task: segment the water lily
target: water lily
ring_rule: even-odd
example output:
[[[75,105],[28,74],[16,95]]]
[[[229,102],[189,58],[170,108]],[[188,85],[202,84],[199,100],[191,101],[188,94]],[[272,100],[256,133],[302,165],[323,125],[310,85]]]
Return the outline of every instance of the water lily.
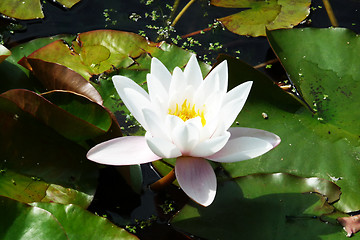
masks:
[[[176,178],[180,186],[187,195],[202,206],[209,206],[215,198],[217,181],[212,167],[207,160],[218,162],[234,162],[250,159],[261,155],[275,147],[280,143],[280,138],[275,134],[262,130],[247,128],[231,128],[232,124],[243,107],[251,89],[252,82],[246,82],[227,92],[228,78],[227,62],[223,61],[203,79],[200,68],[195,56],[192,56],[183,72],[178,66],[174,69],[172,75],[168,70],[157,58],[152,58],[150,72],[147,76],[148,93],[142,88],[129,78],[122,76],[114,76],[112,80],[117,91],[126,106],[146,131],[145,136],[129,136],[113,139],[94,146],[87,154],[88,159],[99,163],[113,165],[127,165],[147,163],[164,158],[176,158],[175,171]]]

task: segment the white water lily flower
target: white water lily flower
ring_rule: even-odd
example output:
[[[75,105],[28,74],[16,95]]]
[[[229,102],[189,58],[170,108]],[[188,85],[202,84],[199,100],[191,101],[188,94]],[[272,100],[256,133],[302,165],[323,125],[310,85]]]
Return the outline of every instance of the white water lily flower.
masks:
[[[230,128],[245,103],[253,82],[246,82],[227,92],[228,78],[227,62],[224,61],[211,71],[204,80],[198,63],[194,54],[183,71],[179,68],[175,68],[172,75],[158,59],[152,58],[150,74],[147,75],[148,93],[128,77],[116,76],[112,78],[116,90],[126,106],[146,131],[145,137],[135,136],[120,137],[97,145],[89,151],[87,155],[88,159],[99,163],[113,165],[130,165],[151,162],[163,158],[177,158],[175,168],[175,174],[180,186],[187,195],[195,201],[204,206],[210,205],[215,198],[217,181],[213,169],[207,159],[217,162],[232,162],[250,159],[261,155],[275,147],[280,143],[280,138],[275,134],[262,130],[246,128]]]

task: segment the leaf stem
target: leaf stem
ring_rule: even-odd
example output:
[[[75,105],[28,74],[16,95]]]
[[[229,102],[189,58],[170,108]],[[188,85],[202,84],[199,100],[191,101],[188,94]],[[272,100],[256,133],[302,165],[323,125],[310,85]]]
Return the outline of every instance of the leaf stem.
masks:
[[[186,11],[196,0],[190,0],[186,5],[180,12],[176,17],[172,23],[171,26],[174,27],[178,21]]]
[[[276,58],[274,59],[272,59],[263,63],[257,65],[252,68],[255,68],[256,69],[264,67],[269,64],[272,64],[278,62],[278,59]]]
[[[209,31],[213,28],[212,26],[204,29],[189,33],[185,35],[182,35],[181,37],[182,39],[190,37],[196,35]]]
[[[150,189],[154,191],[158,191],[171,184],[176,178],[175,173],[175,169],[173,168],[168,174],[154,183],[153,182],[150,186]]]
[[[168,17],[168,21],[171,21],[172,20],[179,5],[180,1],[181,0],[175,0],[175,1],[172,7],[172,11],[169,18]]]
[[[327,13],[331,23],[333,27],[337,27],[339,26],[336,18],[333,11],[329,1],[327,0],[323,0],[323,3],[325,7]]]

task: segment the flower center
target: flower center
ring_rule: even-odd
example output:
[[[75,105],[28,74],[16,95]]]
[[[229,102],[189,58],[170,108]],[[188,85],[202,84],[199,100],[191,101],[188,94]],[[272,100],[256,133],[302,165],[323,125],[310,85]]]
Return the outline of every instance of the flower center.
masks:
[[[199,116],[201,118],[201,122],[204,127],[206,123],[206,121],[204,115],[204,108],[201,112],[200,109],[195,110],[195,104],[191,105],[190,103],[187,103],[187,99],[186,98],[179,110],[179,107],[177,103],[175,111],[172,111],[169,107],[169,114],[177,116],[183,120],[184,122],[188,120]]]

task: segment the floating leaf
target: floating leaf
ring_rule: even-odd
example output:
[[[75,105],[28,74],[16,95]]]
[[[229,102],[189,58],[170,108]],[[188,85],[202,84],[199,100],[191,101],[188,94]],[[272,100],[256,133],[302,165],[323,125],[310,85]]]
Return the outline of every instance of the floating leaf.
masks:
[[[25,20],[33,19],[44,18],[44,16],[41,5],[40,0],[20,0],[16,1],[10,0],[2,0],[0,3],[0,13],[1,13],[9,17]],[[66,8],[70,8],[74,5],[80,1],[81,0],[56,0]]]
[[[139,238],[129,233],[124,229],[118,227],[110,222],[105,218],[97,216],[73,204],[67,205],[58,204],[54,203],[33,203],[32,206],[41,208],[46,210],[50,212],[59,222],[63,228],[67,235],[69,239],[107,239],[111,240],[116,239],[123,240],[134,240]]]
[[[0,170],[0,196],[4,196],[26,203],[40,201],[45,197],[47,189],[49,185],[40,179],[36,177],[31,177],[19,174],[13,171],[4,168]]]
[[[82,0],[56,0],[56,1],[64,6],[64,7],[69,8],[73,7],[76,3],[80,2]]]
[[[65,204],[73,203],[74,204],[78,204],[80,206],[85,206],[92,201],[92,197],[86,194],[76,190],[69,188],[65,188],[59,185],[47,183],[41,180],[41,178],[34,176],[29,176],[17,173],[11,170],[5,168],[0,170],[0,196],[4,196],[24,203],[39,202],[53,202]]]
[[[352,135],[357,139],[360,134],[360,126],[359,122],[360,114],[358,106],[356,103],[360,98],[360,73],[357,62],[360,55],[360,39],[358,35],[348,29],[340,28],[318,29],[309,28],[305,29],[295,29],[291,31],[281,31],[269,32],[269,41],[275,52],[288,73],[290,78],[294,83],[307,103],[316,111],[316,115],[322,123],[336,126]]]
[[[246,64],[239,61],[228,59],[231,85],[239,84],[244,81],[253,80],[254,82],[249,98],[233,126],[251,127],[266,130],[279,135],[282,141],[277,148],[255,159],[235,163],[223,164],[224,169],[234,177],[257,173],[285,172],[304,177],[316,177],[331,180],[341,187],[342,194],[340,200],[335,204],[338,209],[345,212],[360,210],[360,195],[356,185],[360,180],[360,163],[359,131],[357,104],[360,100],[358,90],[351,95],[351,102],[348,97],[340,92],[333,95],[332,99],[340,102],[332,104],[330,109],[320,108],[322,113],[313,114],[308,108],[301,105],[273,83],[262,74]],[[302,35],[301,29],[295,30],[282,30],[270,32],[271,38],[277,36],[278,42],[272,39],[271,43],[276,51],[284,51],[281,60],[285,58],[290,60],[294,65],[304,67],[301,62],[304,56],[309,56],[310,52],[317,50],[302,48],[301,55],[296,53],[297,43],[309,41],[322,41],[317,34]],[[306,78],[302,79],[302,85],[309,84],[315,89],[319,88],[325,94],[344,85],[352,86],[357,89],[358,79],[349,76],[356,76],[349,64],[347,65],[349,70],[348,74],[349,78],[343,77],[343,81],[336,80],[338,84],[332,84],[335,75],[330,77],[322,71],[316,71],[316,65],[306,64],[314,70],[307,72]],[[291,39],[293,48],[285,50],[280,43],[291,40],[285,36],[287,32],[298,32]],[[327,49],[329,61],[337,61],[337,54],[341,55],[337,49]],[[342,30],[328,30],[336,35],[326,34],[329,42]],[[329,121],[321,116],[331,116],[335,118],[338,114],[339,123]],[[308,94],[313,97],[320,94],[316,91]],[[288,71],[291,76],[298,75],[298,72]],[[261,113],[266,113],[269,117],[265,120]],[[323,81],[330,81],[323,85],[316,85]],[[350,51],[358,52],[358,48],[354,48]],[[341,34],[343,38],[349,31],[343,31],[345,35]],[[347,61],[345,56],[340,58],[345,62]],[[351,114],[342,109],[352,110]],[[347,107],[339,103],[347,103]],[[314,28],[308,31],[316,31]],[[307,102],[309,97],[304,98]],[[344,50],[339,46],[340,51]],[[341,67],[345,69],[345,65]]]
[[[286,0],[248,0],[244,1],[228,0],[211,0],[211,4],[219,7],[232,8],[246,8],[245,10],[229,16],[218,19],[228,30],[240,35],[248,35],[256,37],[266,35],[266,28],[270,30],[284,28],[291,28],[298,24],[308,16],[310,12],[310,8],[311,0],[302,0],[298,1]]]
[[[67,240],[68,238],[62,227],[59,223],[57,219],[49,212],[41,208],[35,207],[22,203],[16,201],[5,197],[0,197],[0,209],[1,213],[0,220],[0,238],[5,240],[22,239],[34,239],[43,240],[52,239]]]
[[[24,0],[20,1],[6,0],[2,0],[0,3],[0,13],[1,13],[9,17],[25,20],[43,18],[44,16],[42,10],[41,3],[40,5],[40,0]]]
[[[75,92],[83,95],[87,97],[101,105],[103,101],[100,95],[92,85],[79,74],[72,70],[59,64],[46,62],[41,60],[35,59],[31,59],[23,58],[20,62],[20,64],[27,68],[39,79],[46,90],[65,90]]]
[[[277,173],[275,174],[259,174],[241,177],[233,180],[219,183],[217,195],[213,204],[206,208],[191,203],[183,208],[171,221],[171,225],[180,230],[205,239],[268,239],[270,235],[272,239],[346,239],[340,225],[326,223],[320,219],[323,215],[332,213],[333,209],[321,195],[312,193],[317,192],[319,188],[332,191],[333,199],[339,198],[339,188],[334,184],[328,181],[314,178],[301,178],[287,174]]]
[[[24,204],[8,198],[0,196],[0,209],[1,213],[0,220],[0,238],[5,240],[22,239],[35,239],[40,240],[57,239],[61,240],[76,239],[129,239],[134,240],[138,238],[122,229],[109,222],[107,219],[94,215],[78,206],[74,205],[66,205],[51,203],[33,203],[32,205]]]

